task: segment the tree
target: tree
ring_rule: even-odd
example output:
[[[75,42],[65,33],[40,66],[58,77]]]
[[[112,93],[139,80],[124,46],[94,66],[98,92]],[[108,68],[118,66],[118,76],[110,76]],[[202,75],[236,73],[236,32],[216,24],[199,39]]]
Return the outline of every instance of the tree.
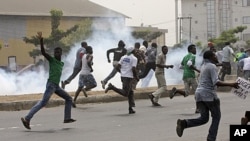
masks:
[[[243,34],[242,36],[244,30],[247,29],[247,26],[240,26],[236,27],[236,33],[240,32],[240,40],[244,39],[243,38]]]
[[[142,39],[150,42],[151,41],[155,39],[163,34],[163,32],[155,32],[147,30],[143,30],[145,31],[134,31],[132,32],[132,36],[137,39],[141,38]]]
[[[213,38],[208,41],[215,43],[214,44],[216,45],[217,49],[219,49],[223,47],[224,47],[225,42],[235,43],[235,42],[239,41],[239,37],[236,37],[236,34],[240,32],[241,33],[247,28],[244,26],[239,26],[233,29],[230,29],[226,31],[223,31],[218,38]]]
[[[86,35],[85,34],[78,30],[81,24],[77,25],[75,25],[69,29],[68,29],[65,31],[63,31],[59,29],[60,21],[63,15],[63,13],[61,10],[57,10],[53,9],[50,11],[51,17],[51,34],[48,38],[44,38],[44,44],[46,48],[46,51],[51,54],[53,53],[54,48],[59,46],[62,48],[63,52],[67,52],[66,53],[70,50],[70,48],[73,44],[74,43],[69,41],[71,40],[66,38],[72,34],[76,34],[76,31],[79,35],[80,33],[84,35]],[[32,38],[24,37],[23,40],[27,43],[34,44],[35,46],[39,45],[39,39],[35,36],[30,37]],[[42,55],[39,53],[41,52],[36,49],[32,50],[34,51],[29,52],[29,55],[35,59],[37,56]],[[91,22],[87,22],[88,26],[92,25],[91,24]],[[73,40],[76,41],[76,40],[77,39]],[[83,28],[82,26],[81,28]],[[71,39],[73,39],[72,37]],[[89,35],[89,32],[88,33]]]

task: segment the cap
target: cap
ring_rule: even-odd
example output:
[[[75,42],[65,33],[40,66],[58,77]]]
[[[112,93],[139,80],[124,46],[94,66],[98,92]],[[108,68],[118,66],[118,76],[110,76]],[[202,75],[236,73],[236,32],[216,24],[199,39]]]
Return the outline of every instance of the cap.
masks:
[[[131,53],[134,49],[134,47],[127,47],[129,48],[125,48],[127,49],[127,53]]]
[[[140,46],[139,50],[141,50],[145,52],[146,52],[146,47],[142,45],[143,46]]]

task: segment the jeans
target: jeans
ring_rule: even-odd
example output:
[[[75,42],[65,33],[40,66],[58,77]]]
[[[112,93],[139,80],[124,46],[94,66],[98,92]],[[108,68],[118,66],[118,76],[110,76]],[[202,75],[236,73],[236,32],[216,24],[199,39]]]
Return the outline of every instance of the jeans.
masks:
[[[213,101],[203,101],[197,102],[198,107],[199,105],[200,113],[200,117],[195,119],[186,119],[187,126],[186,128],[194,127],[202,125],[208,122],[209,118],[209,111],[211,112],[212,120],[212,122],[210,126],[209,131],[207,138],[207,140],[215,141],[216,139],[219,125],[221,116],[220,105],[220,101],[221,100],[217,99]]]
[[[151,69],[155,71],[156,67],[156,63],[154,62],[150,62],[146,63],[143,73],[139,75],[140,80],[141,79],[146,77]]]
[[[122,89],[116,88],[115,86],[111,87],[112,90],[125,97],[128,97],[128,101],[129,107],[135,107],[134,97],[134,93],[132,87],[132,82],[133,78],[121,77],[122,85]]]
[[[55,93],[59,96],[65,100],[64,118],[64,120],[71,119],[71,113],[72,97],[66,92],[61,88],[60,89],[59,85],[48,81],[46,85],[46,89],[42,99],[33,106],[28,114],[25,118],[28,121],[30,121],[35,114],[42,108],[45,107],[53,93]]]
[[[103,81],[105,84],[112,78],[116,75],[117,71],[115,67],[114,67],[112,71]]]
[[[229,62],[222,62],[222,70],[221,68],[222,73],[220,79],[221,81],[225,81],[224,80],[226,74],[229,75],[231,74],[231,63]]]
[[[65,81],[66,84],[69,84],[78,74],[81,70],[81,68],[75,68],[74,67],[73,72]]]

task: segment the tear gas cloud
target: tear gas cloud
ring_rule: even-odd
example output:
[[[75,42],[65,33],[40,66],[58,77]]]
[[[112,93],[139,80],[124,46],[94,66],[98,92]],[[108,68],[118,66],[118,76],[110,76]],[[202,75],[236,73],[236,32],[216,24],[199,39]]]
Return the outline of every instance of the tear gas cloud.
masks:
[[[117,48],[119,40],[123,40],[127,46],[124,47],[134,46],[134,42],[138,42],[142,43],[143,39],[134,39],[131,35],[131,30],[127,27],[121,29],[119,22],[115,21],[117,22],[112,23],[112,33],[108,32],[94,32],[92,36],[85,41],[93,48],[93,54],[94,58],[93,63],[94,63],[93,67],[94,71],[93,74],[95,78],[97,83],[97,87],[92,90],[102,90],[100,81],[107,77],[113,68],[112,63],[108,63],[106,55],[106,51],[111,48]],[[48,73],[41,65],[37,70],[33,71],[29,70],[17,75],[17,73],[7,73],[0,69],[0,85],[1,83],[0,91],[0,95],[17,95],[26,94],[43,93],[45,89],[48,76]],[[183,84],[182,79],[182,70],[179,69],[179,66],[182,59],[187,53],[187,46],[182,47],[174,50],[169,47],[169,51],[167,55],[167,59],[166,64],[170,65],[174,65],[174,69],[167,69],[165,72],[166,77],[167,85],[179,84]],[[80,43],[76,43],[74,47],[70,51],[63,59],[64,64],[65,63],[61,80],[65,80],[72,73],[74,65],[75,57],[76,50],[81,47]],[[75,92],[78,86],[78,81],[79,77],[77,75],[71,82],[70,84],[66,85],[65,90],[69,92]],[[121,87],[120,74],[118,73],[109,81],[117,87]],[[151,87],[157,86],[156,80],[154,74],[149,84],[150,88]],[[201,59],[199,55],[197,55],[196,59],[199,63]],[[141,80],[136,87],[141,88]],[[161,51],[161,46],[163,45],[158,45],[158,50]],[[111,60],[114,54],[110,54]],[[168,89],[172,89],[169,86]]]

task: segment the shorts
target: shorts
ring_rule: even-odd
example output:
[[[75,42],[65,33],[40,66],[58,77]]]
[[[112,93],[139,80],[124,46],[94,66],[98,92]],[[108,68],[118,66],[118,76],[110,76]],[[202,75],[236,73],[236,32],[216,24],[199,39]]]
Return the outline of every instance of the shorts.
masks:
[[[90,86],[90,87],[95,85],[96,87],[96,84],[97,86],[96,81],[92,74],[84,75],[80,74],[79,79],[78,85],[79,87]]]

